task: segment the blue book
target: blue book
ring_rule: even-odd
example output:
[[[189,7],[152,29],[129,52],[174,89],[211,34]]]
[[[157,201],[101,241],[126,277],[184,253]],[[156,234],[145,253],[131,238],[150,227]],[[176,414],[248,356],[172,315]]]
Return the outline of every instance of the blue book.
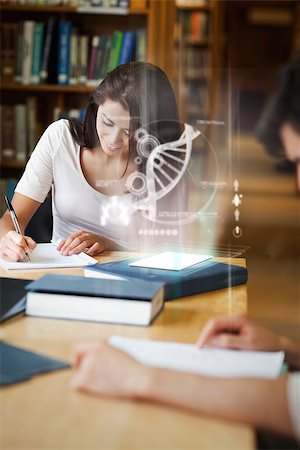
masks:
[[[127,31],[123,33],[123,37],[120,55],[118,63],[118,65],[125,64],[133,60],[134,58],[135,52],[135,48],[136,32]]]
[[[125,280],[114,281],[61,275],[46,275],[26,286],[27,295],[26,314],[33,316],[37,316],[68,319],[107,322],[147,326],[159,313],[163,307],[164,288],[162,283],[141,280],[137,280],[133,283]]]
[[[165,291],[165,295],[164,300],[169,300],[201,293],[229,287],[246,283],[248,276],[247,268],[226,264],[220,263],[213,261],[203,262],[178,271],[129,266],[130,263],[137,261],[136,257],[135,259],[128,259],[89,266],[84,269],[84,273],[86,277],[104,278],[129,280],[133,281],[140,280],[151,280],[157,282],[164,283]]]
[[[70,43],[71,37],[72,25],[70,21],[60,21],[58,28],[58,52],[57,75],[58,85],[68,85],[69,81],[70,57]]]

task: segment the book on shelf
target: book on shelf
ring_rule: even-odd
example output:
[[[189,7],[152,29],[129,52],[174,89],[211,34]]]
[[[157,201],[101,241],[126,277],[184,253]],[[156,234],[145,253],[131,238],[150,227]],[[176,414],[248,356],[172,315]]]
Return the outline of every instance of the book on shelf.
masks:
[[[27,129],[28,131],[27,124],[27,108],[25,104],[17,104],[14,106],[15,112],[14,118],[15,120],[15,129],[14,127],[15,134],[15,159],[20,162],[25,162],[27,159],[27,148],[28,142]]]
[[[95,70],[96,66],[98,49],[100,42],[100,36],[96,35],[92,37],[91,44],[89,61],[88,65],[87,84],[90,85],[94,85],[95,83]]]
[[[25,20],[23,27],[23,37],[22,60],[22,76],[21,80],[23,84],[30,84],[31,80],[33,48],[34,30],[34,21],[30,20]]]
[[[165,287],[165,300],[169,300],[219,289],[246,283],[248,276],[247,268],[217,262],[212,260],[177,271],[133,266],[129,265],[137,260],[136,259],[128,259],[106,263],[99,263],[95,265],[84,268],[84,273],[86,277],[116,280],[130,280],[134,282],[137,280],[154,281],[164,283]]]
[[[112,45],[110,54],[109,59],[107,71],[109,72],[118,66],[118,61],[119,61],[122,43],[123,37],[123,33],[120,31],[115,31],[113,35]]]
[[[51,81],[51,73],[53,74],[53,70],[51,71],[51,66],[55,65],[56,61],[53,61],[57,54],[56,47],[56,22],[54,18],[50,17],[47,22],[45,37],[43,50],[42,55],[41,67],[40,72],[40,83],[46,83]]]
[[[0,53],[1,57],[1,80],[10,82],[14,76],[16,63],[16,53],[17,31],[17,23],[0,23],[0,43],[1,49]]]
[[[128,63],[134,59],[135,51],[135,49],[136,33],[132,31],[125,31],[123,34],[122,42],[119,59],[118,64],[119,65]]]
[[[26,99],[27,119],[27,138],[28,146],[27,157],[29,157],[34,149],[42,130],[39,130],[37,116],[37,98],[29,95]]]
[[[132,282],[121,280],[113,281],[79,277],[48,274],[26,286],[27,293],[26,314],[34,316],[78,320],[95,321],[147,326],[159,314],[163,307],[164,288],[162,283],[139,280]]]
[[[136,44],[135,57],[136,61],[147,61],[147,33],[146,29],[140,29],[136,30]]]
[[[15,116],[14,118],[15,113],[14,106],[10,105],[1,105],[0,111],[1,115],[1,160],[11,160],[15,159]]]
[[[93,85],[98,86],[99,83],[102,78],[102,72],[103,68],[102,67],[104,63],[105,52],[108,36],[104,35],[100,36],[100,37],[97,49],[96,61],[93,75],[92,77]]]
[[[78,29],[74,27],[72,29],[70,41],[70,54],[69,83],[71,85],[77,85],[79,81],[78,77],[79,73],[78,67],[79,61],[78,57],[79,45],[78,41],[79,43]]]
[[[44,23],[40,22],[34,22],[34,28],[32,58],[31,81],[32,84],[38,84],[40,81],[40,74],[42,59],[43,44],[44,36]]]
[[[78,65],[78,83],[84,85],[87,81],[88,60],[88,56],[89,38],[87,35],[81,35],[79,36],[78,47],[79,45],[78,52],[78,56],[79,60]]]
[[[69,85],[69,74],[70,44],[72,27],[72,23],[69,21],[65,21],[63,20],[59,22],[58,29],[58,42],[57,79],[59,85]]]

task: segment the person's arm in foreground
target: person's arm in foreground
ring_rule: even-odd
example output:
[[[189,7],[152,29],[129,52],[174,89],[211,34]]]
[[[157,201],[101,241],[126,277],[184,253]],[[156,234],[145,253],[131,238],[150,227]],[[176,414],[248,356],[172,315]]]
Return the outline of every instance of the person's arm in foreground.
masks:
[[[197,345],[200,347],[204,345],[210,345],[221,348],[228,348],[248,350],[284,351],[286,356],[286,362],[293,368],[300,369],[300,344],[295,342],[284,336],[278,335],[267,329],[257,324],[246,316],[239,314],[233,314],[229,316],[223,316],[210,320],[203,329],[198,340]]]
[[[287,391],[287,378],[268,380],[239,378],[223,379],[205,377],[142,365],[126,354],[110,346],[106,342],[78,345],[75,351],[74,358],[75,373],[70,384],[75,389],[95,395],[104,395],[147,400],[185,408],[203,414],[218,418],[228,419],[289,435],[294,435],[288,408]]]
[[[30,252],[37,246],[34,240],[28,236],[22,236],[16,232],[12,219],[8,211],[6,211],[0,221],[0,257],[1,257],[7,260],[15,261],[19,261],[25,258],[25,254]],[[40,203],[28,197],[18,193],[15,193],[12,200],[12,204],[16,213],[22,233],[23,233],[28,223],[33,215],[40,205]]]

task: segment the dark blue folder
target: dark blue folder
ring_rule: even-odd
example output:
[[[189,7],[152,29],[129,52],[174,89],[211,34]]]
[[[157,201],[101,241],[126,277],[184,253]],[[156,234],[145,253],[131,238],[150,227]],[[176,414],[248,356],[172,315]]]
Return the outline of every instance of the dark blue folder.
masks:
[[[107,274],[118,276],[124,279],[131,280],[139,279],[164,283],[165,291],[165,300],[169,300],[192,295],[200,293],[229,287],[246,283],[248,278],[248,272],[246,268],[229,264],[220,263],[213,261],[203,262],[179,271],[156,269],[131,266],[129,264],[137,260],[136,258],[94,265],[85,268],[86,276],[90,272],[91,276],[96,276],[96,272],[100,278]]]
[[[47,357],[9,344],[2,341],[0,341],[0,386],[4,386],[28,380],[34,375],[47,372],[70,367],[69,364],[62,361]]]

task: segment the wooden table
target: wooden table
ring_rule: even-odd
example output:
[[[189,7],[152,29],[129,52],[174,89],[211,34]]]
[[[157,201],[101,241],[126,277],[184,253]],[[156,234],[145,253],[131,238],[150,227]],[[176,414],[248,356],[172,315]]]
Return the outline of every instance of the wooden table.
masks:
[[[46,449],[53,450],[76,449],[90,450],[99,449],[219,449],[241,449],[245,450],[254,448],[254,434],[252,428],[199,416],[187,411],[150,403],[93,397],[72,391],[69,387],[70,371],[64,370],[34,377],[29,381],[4,388],[0,394],[0,431],[1,435],[0,446],[2,450],[23,449],[29,450]],[[166,303],[164,311],[150,327],[135,327],[96,323],[26,317],[17,317],[3,324],[0,329],[0,338],[12,344],[50,356],[69,361],[73,345],[78,342],[107,338],[114,334],[140,338],[170,340],[190,343],[195,342],[200,330],[210,317],[234,311],[247,312],[247,296],[246,285],[236,287],[184,298]],[[0,276],[35,279],[47,271],[13,272],[6,273],[0,270]],[[126,253],[110,252],[103,255],[100,259],[104,262],[133,255]],[[82,269],[53,269],[46,272],[64,274],[83,275]],[[245,265],[244,259],[235,259],[234,264]]]

